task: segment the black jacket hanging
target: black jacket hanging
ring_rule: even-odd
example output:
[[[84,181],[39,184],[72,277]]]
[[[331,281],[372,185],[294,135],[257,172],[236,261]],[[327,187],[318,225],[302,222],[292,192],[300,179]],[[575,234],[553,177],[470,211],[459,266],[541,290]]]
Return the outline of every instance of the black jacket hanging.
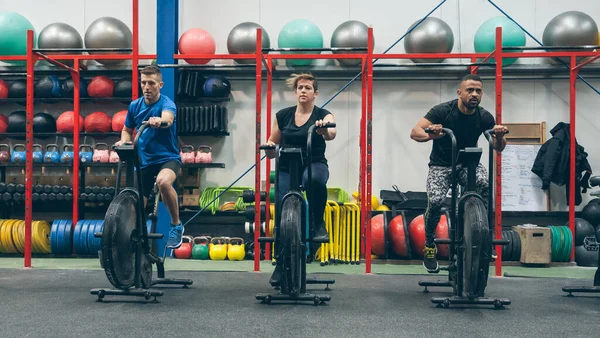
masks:
[[[533,164],[531,171],[542,179],[542,189],[548,189],[551,182],[561,186],[566,185],[567,204],[569,199],[569,186],[570,168],[569,164],[570,150],[570,135],[568,123],[560,122],[549,132],[554,136],[545,142],[540,149]],[[576,142],[576,146],[575,203],[577,205],[581,204],[582,200],[581,193],[581,187],[588,187],[587,181],[592,171],[587,159],[587,154],[582,146]],[[587,172],[584,176],[582,180],[582,172]]]

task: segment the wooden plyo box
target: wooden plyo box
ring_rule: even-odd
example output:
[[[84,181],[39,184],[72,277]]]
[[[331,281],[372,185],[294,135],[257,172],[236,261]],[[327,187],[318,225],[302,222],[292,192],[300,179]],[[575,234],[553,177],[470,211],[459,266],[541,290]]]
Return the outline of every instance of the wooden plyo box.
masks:
[[[537,227],[513,226],[513,230],[519,235],[521,242],[521,251],[520,262],[524,264],[551,264],[551,239],[552,235],[550,229],[545,227]]]

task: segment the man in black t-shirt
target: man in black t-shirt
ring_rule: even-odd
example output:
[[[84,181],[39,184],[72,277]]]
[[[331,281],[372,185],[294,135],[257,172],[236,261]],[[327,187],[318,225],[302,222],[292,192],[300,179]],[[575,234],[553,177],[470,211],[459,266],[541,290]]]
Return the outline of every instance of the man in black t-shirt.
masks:
[[[318,82],[311,74],[304,73],[300,74],[293,74],[287,81],[288,86],[293,89],[297,99],[297,105],[278,110],[267,144],[272,146],[278,144],[285,148],[300,148],[306,153],[308,130],[311,125],[321,126],[327,123],[336,123],[332,113],[324,109],[315,106],[314,102],[318,94]],[[336,128],[328,128],[326,129],[317,129],[312,138],[312,161],[311,165],[312,175],[311,185],[312,189],[308,202],[313,206],[313,217],[315,229],[313,241],[323,243],[329,242],[329,236],[325,227],[323,216],[327,200],[327,189],[326,184],[329,177],[329,172],[325,152],[326,147],[325,141],[333,140],[336,136]],[[290,189],[290,181],[289,164],[282,158],[279,163],[278,192],[276,203],[280,203],[283,197]],[[272,285],[277,285],[281,277],[281,268],[278,263],[270,281]],[[308,181],[308,172],[306,164],[300,171],[302,186],[306,188]],[[267,156],[272,159],[275,155],[274,151],[267,151]]]
[[[434,241],[436,228],[440,218],[443,201],[451,186],[451,139],[444,136],[442,128],[449,128],[454,132],[459,150],[469,147],[476,147],[479,138],[485,130],[493,129],[495,133],[494,138],[494,149],[500,153],[505,147],[507,143],[503,136],[507,131],[506,127],[499,125],[495,125],[495,120],[491,113],[479,106],[482,96],[482,81],[477,75],[469,74],[462,79],[458,91],[458,98],[435,106],[423,117],[411,131],[411,138],[418,142],[426,142],[433,139],[432,151],[430,155],[429,168],[426,184],[428,200],[428,206],[424,216],[425,222],[426,241],[424,252],[424,267],[431,273],[440,272],[436,257],[437,250]],[[476,190],[484,199],[488,198],[488,184],[487,171],[480,162],[476,169]],[[458,180],[461,185],[466,185],[467,170],[458,162]],[[431,129],[431,133],[424,132],[426,128]]]

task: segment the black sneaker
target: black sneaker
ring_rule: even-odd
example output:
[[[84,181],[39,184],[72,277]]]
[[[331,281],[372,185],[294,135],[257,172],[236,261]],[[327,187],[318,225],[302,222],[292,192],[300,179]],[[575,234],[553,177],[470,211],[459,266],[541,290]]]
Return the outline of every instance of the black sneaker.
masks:
[[[329,240],[329,235],[325,227],[324,223],[320,223],[322,224],[315,229],[315,233],[312,239],[312,242],[317,243],[328,243],[330,239]]]
[[[276,263],[274,271],[269,281],[269,282],[273,287],[278,286],[280,285],[281,279],[282,278],[281,265]]]
[[[426,269],[429,273],[438,273],[439,271],[439,267],[436,256],[437,252],[436,246],[435,245],[429,246],[426,245],[424,251],[424,257],[423,264]]]

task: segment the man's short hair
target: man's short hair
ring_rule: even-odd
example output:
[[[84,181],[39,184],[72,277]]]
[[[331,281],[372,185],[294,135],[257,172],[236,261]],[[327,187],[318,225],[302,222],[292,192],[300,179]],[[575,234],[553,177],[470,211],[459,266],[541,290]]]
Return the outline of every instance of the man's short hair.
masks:
[[[483,82],[479,76],[475,74],[467,74],[462,78],[460,83],[470,80],[471,80],[483,83],[481,82]]]
[[[141,70],[141,74],[148,75],[159,75],[161,79],[162,78],[162,74],[160,69],[159,67],[152,65],[150,65],[145,67]]]

